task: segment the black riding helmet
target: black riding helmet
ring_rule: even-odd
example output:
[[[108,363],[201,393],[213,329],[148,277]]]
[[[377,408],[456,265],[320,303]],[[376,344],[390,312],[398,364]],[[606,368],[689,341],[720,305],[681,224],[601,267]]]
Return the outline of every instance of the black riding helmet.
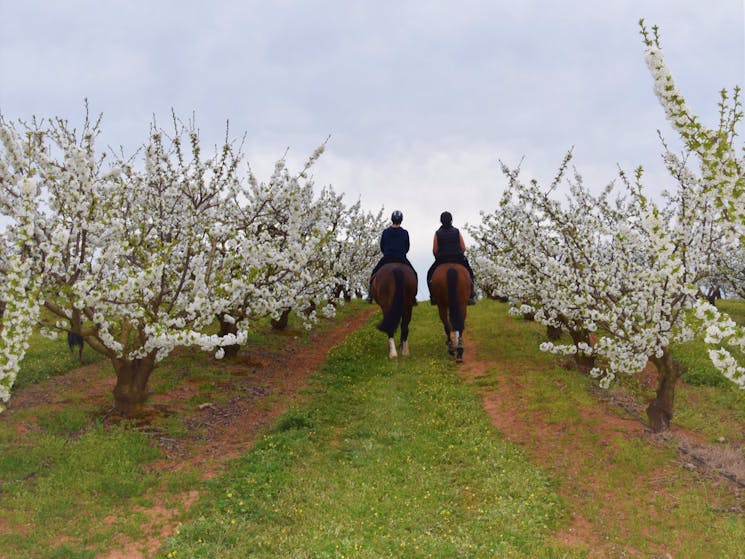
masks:
[[[401,223],[403,219],[403,215],[401,211],[397,210],[394,210],[391,215],[391,219],[392,223],[397,224],[401,224]]]

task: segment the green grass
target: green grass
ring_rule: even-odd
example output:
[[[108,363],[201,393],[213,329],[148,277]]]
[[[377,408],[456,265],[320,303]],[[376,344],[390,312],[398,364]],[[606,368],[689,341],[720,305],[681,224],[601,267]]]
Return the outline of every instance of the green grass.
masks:
[[[66,338],[61,334],[54,340],[46,338],[35,332],[29,341],[29,348],[22,362],[21,367],[14,386],[15,389],[40,382],[48,378],[66,373],[73,369],[92,363],[101,361],[105,358],[86,345],[82,353],[82,361],[78,358],[77,347],[73,353],[68,348]]]
[[[385,337],[373,330],[374,316],[365,328],[332,352],[308,402],[286,414],[249,454],[234,463],[229,473],[214,482],[195,514],[197,519],[180,527],[180,533],[168,542],[162,553],[185,557],[547,557],[553,552],[544,544],[562,513],[562,505],[552,488],[553,482],[514,446],[505,442],[491,426],[473,392],[454,374],[455,366],[447,357],[434,311],[420,304],[411,338],[413,357],[397,362],[388,361]]]
[[[731,382],[715,369],[708,356],[707,346],[699,338],[689,342],[676,345],[673,349],[673,357],[683,365],[685,372],[682,378],[687,384],[699,386],[708,386],[723,387],[732,386]],[[719,310],[727,314],[740,325],[745,325],[745,300],[721,300],[716,304]],[[741,352],[735,352],[741,360],[744,356]]]
[[[716,305],[719,310],[728,314],[733,320],[739,324],[745,324],[745,300],[739,299],[724,299],[717,301]]]
[[[3,506],[0,510],[0,520],[16,527],[25,537],[20,539],[17,533],[3,533],[0,537],[0,549],[14,557],[88,557],[92,549],[105,549],[114,534],[125,528],[143,537],[138,525],[141,519],[131,515],[124,523],[107,526],[102,520],[111,514],[119,513],[143,496],[160,481],[146,471],[146,465],[159,456],[159,451],[150,445],[147,436],[124,427],[108,430],[94,427],[75,440],[44,431],[31,440],[3,431],[0,458],[0,480],[3,496]],[[79,543],[59,546],[60,534]]]
[[[738,557],[745,534],[742,514],[727,512],[734,505],[724,483],[713,483],[680,466],[675,449],[616,431],[600,435],[593,428],[606,421],[601,417],[588,418],[583,409],[597,407],[595,382],[536,349],[546,334],[542,326],[506,316],[506,306],[485,300],[469,310],[465,360],[472,359],[468,344],[477,341],[484,368],[473,382],[464,382],[446,353],[434,307],[416,306],[411,335],[412,357],[389,362],[385,337],[374,329],[375,317],[329,354],[327,363],[300,400],[224,473],[206,483],[192,467],[175,474],[152,470],[153,461],[163,457],[154,445],[154,436],[193,437],[177,415],[157,413],[146,431],[127,423],[104,427],[98,410],[81,402],[16,410],[14,422],[0,420],[0,556],[23,558],[84,558],[104,556],[125,538],[138,542],[153,534],[143,510],[159,503],[176,512],[168,521],[179,531],[166,541],[157,557],[460,557],[581,558],[593,551],[581,542],[570,545],[556,539],[576,510],[591,521],[593,530],[609,557],[656,556],[671,548],[674,557]],[[674,422],[716,437],[742,441],[745,409],[740,393],[729,386],[680,384]],[[479,401],[483,390],[497,393],[518,377],[523,400],[511,403],[516,417],[526,419],[537,413],[554,432],[560,451],[542,465],[525,450],[509,442],[492,426]],[[208,355],[183,351],[160,364],[150,382],[156,397],[190,379],[199,390],[187,407],[225,398],[226,371]],[[279,354],[289,336],[305,343],[309,337],[294,320],[286,333],[271,333],[267,324],[256,324],[248,347],[265,355]],[[27,371],[62,371],[56,360],[68,352],[65,343],[40,339],[39,362]],[[185,491],[202,490],[203,498],[189,511],[179,504]],[[343,318],[367,307],[354,303],[340,311]]]
[[[499,386],[516,378],[521,387],[522,404],[514,410],[517,417],[529,423],[537,412],[542,422],[555,428],[553,436],[556,446],[549,458],[551,472],[558,480],[558,489],[571,496],[567,505],[587,518],[608,557],[648,557],[664,555],[666,550],[676,557],[704,558],[711,557],[742,557],[742,543],[745,539],[745,521],[730,482],[715,476],[708,479],[681,466],[676,447],[654,443],[616,428],[602,414],[599,418],[585,412],[598,408],[595,384],[591,379],[561,365],[561,359],[538,351],[538,344],[545,339],[545,329],[541,325],[507,317],[507,306],[483,300],[470,312],[471,336],[478,340],[481,358],[496,363],[479,381],[478,389],[499,391]],[[727,436],[728,440],[742,441],[745,409],[734,396],[743,394],[732,387],[690,386],[680,383],[674,423],[699,426],[703,432]],[[580,553],[580,545],[571,548],[571,553]]]
[[[722,437],[728,440],[745,444],[745,434],[742,429],[745,422],[745,390],[740,389],[716,370],[709,359],[706,345],[699,339],[674,346],[672,350],[673,357],[684,366],[685,372],[677,392],[674,421],[680,425],[702,432],[712,441]],[[721,300],[716,303],[719,310],[729,314],[734,321],[741,325],[745,325],[745,300]],[[742,361],[745,357],[744,353],[733,351]]]
[[[0,415],[0,516],[0,556],[18,558],[97,557],[118,546],[122,537],[137,542],[153,536],[148,527],[154,522],[139,509],[162,504],[177,518],[184,512],[180,501],[184,492],[200,489],[203,483],[195,468],[182,468],[176,473],[151,470],[152,461],[163,457],[155,444],[158,437],[189,438],[199,436],[165,406],[153,406],[150,416],[143,421],[119,422],[106,419],[106,409],[98,403],[86,402],[72,385],[70,396],[53,394],[50,403],[41,402]],[[190,380],[198,379],[199,393],[188,405],[194,407],[205,401],[217,402],[228,397],[224,384],[229,375],[211,355],[186,350],[177,352],[159,365],[154,372],[150,384],[152,399]],[[49,340],[36,334],[33,338],[16,385],[19,390],[81,366],[77,356],[71,355],[63,338]],[[299,327],[299,321],[293,316],[286,332],[271,332],[268,321],[255,323],[251,342],[257,348],[278,352],[290,336],[304,342],[308,341],[308,333]],[[351,315],[363,308],[360,302],[339,309],[339,318]],[[93,375],[97,379],[113,372],[103,359]],[[100,359],[87,345],[83,354],[84,365]],[[322,319],[318,329],[327,328],[333,323]],[[159,503],[152,503],[150,496],[155,491]]]

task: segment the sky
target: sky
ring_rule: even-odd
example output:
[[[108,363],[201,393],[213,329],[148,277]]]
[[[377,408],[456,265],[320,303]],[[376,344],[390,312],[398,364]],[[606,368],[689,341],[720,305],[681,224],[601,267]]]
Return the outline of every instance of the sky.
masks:
[[[671,142],[675,138],[652,91],[652,81],[644,62],[638,20],[659,26],[666,62],[691,108],[705,124],[716,125],[719,90],[743,85],[745,73],[745,0],[447,0],[212,0],[206,3],[192,0],[0,0],[0,112],[7,119],[58,116],[82,124],[86,98],[93,114],[103,114],[101,148],[122,146],[128,154],[146,141],[150,122],[167,125],[172,111],[186,121],[194,114],[205,146],[221,142],[228,120],[232,137],[246,135],[245,156],[259,179],[269,179],[274,162],[286,153],[290,168],[299,170],[313,150],[327,139],[326,151],[313,170],[316,186],[332,186],[350,204],[360,200],[369,211],[401,209],[412,244],[409,256],[422,279],[432,260],[432,238],[443,209],[453,213],[455,227],[480,223],[480,211],[492,212],[506,183],[499,161],[515,167],[522,160],[522,177],[549,184],[567,150],[573,149],[573,163],[588,187],[600,189],[617,176],[617,169],[646,168],[645,183],[653,194],[670,185],[661,165],[659,131]]]

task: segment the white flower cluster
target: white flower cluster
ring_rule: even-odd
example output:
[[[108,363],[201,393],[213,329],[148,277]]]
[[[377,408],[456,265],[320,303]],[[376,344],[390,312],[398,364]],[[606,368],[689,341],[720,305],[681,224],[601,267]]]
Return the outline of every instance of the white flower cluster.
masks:
[[[0,306],[2,322],[0,324],[0,411],[2,411],[10,398],[11,390],[20,367],[20,363],[28,348],[28,339],[39,315],[39,304],[37,286],[29,268],[31,263],[17,254],[5,253],[2,260],[4,276],[0,286]]]
[[[147,144],[140,151],[143,165],[137,166],[137,156],[106,156],[95,148],[101,121],[87,118],[79,131],[60,119],[13,124],[0,117],[0,212],[10,224],[1,238],[6,249],[0,261],[0,303],[3,309],[0,340],[0,400],[6,402],[32,326],[38,323],[40,304],[46,306],[45,332],[71,330],[82,333],[89,346],[119,363],[157,362],[179,346],[197,346],[222,358],[225,347],[245,343],[249,320],[264,317],[277,318],[294,309],[310,328],[319,315],[332,316],[342,290],[361,290],[376,255],[364,247],[375,243],[380,229],[380,217],[362,212],[359,202],[348,208],[330,186],[316,193],[308,171],[324,150],[318,148],[298,176],[291,175],[281,159],[268,183],[259,183],[250,171],[241,171],[243,155],[229,139],[211,156],[204,156],[195,124],[183,125],[174,115],[172,132],[152,126]],[[228,327],[222,335],[207,335],[217,318]]]

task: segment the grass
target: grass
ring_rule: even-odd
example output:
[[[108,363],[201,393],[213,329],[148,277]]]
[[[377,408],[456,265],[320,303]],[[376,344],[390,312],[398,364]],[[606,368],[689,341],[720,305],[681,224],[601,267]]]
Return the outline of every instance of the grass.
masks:
[[[672,353],[674,358],[683,365],[685,371],[678,389],[676,399],[676,415],[674,419],[678,424],[703,433],[712,441],[720,438],[745,444],[745,434],[742,429],[745,422],[745,390],[739,389],[714,368],[709,359],[706,346],[699,339],[673,347]],[[745,324],[745,300],[719,300],[716,305],[720,310],[727,313],[739,324]],[[739,358],[745,357],[741,352]]]
[[[185,492],[199,490],[203,482],[195,468],[182,468],[176,473],[153,470],[154,461],[164,458],[156,444],[159,437],[184,438],[199,436],[165,406],[153,406],[154,413],[143,421],[130,422],[107,419],[107,410],[97,402],[87,402],[83,392],[63,382],[61,392],[23,409],[14,409],[0,416],[0,497],[4,503],[0,513],[0,556],[18,558],[79,558],[98,557],[116,546],[122,538],[137,542],[152,536],[160,521],[146,516],[142,511],[157,504],[170,511],[168,518],[178,518],[185,512],[181,501]],[[158,366],[151,379],[152,400],[183,384],[187,379],[198,380],[199,394],[187,405],[193,408],[205,401],[218,402],[226,397],[224,385],[229,375],[211,356],[199,352],[179,351]],[[51,340],[35,334],[15,387],[20,390],[81,366],[76,356],[72,356],[62,338]],[[305,342],[309,337],[293,316],[287,332],[271,333],[268,322],[255,324],[250,344],[278,352],[289,336]],[[96,379],[114,373],[104,359],[90,377]],[[340,319],[360,311],[361,305],[352,305],[339,309]],[[83,353],[84,365],[99,360],[87,346]],[[322,320],[319,329],[327,328],[332,323]],[[150,496],[157,493],[159,501],[153,504]]]
[[[545,329],[540,325],[506,317],[506,306],[487,301],[478,304],[469,314],[472,336],[478,340],[481,359],[489,359],[494,365],[487,374],[479,378],[478,390],[499,392],[499,387],[511,382],[519,382],[522,407],[514,412],[528,426],[539,422],[550,432],[528,447],[558,480],[558,491],[566,500],[567,508],[583,516],[590,526],[588,541],[568,547],[567,552],[580,553],[585,544],[587,554],[593,551],[607,557],[640,557],[663,556],[669,551],[674,557],[743,557],[741,542],[745,540],[745,524],[732,483],[717,476],[707,477],[681,466],[676,447],[648,439],[639,427],[635,436],[621,424],[612,423],[609,416],[592,414],[599,409],[593,380],[563,366],[555,356],[538,352],[537,346],[544,339]],[[708,422],[710,431],[719,434],[726,433],[742,443],[745,418],[731,387],[691,386],[680,383],[675,424]],[[698,421],[689,421],[693,413],[697,413]],[[692,393],[699,403],[694,406]],[[528,433],[537,431],[526,426]]]
[[[21,364],[21,368],[13,388],[17,389],[43,381],[48,378],[64,374],[75,368],[92,363],[101,361],[105,358],[86,345],[82,353],[82,360],[78,358],[77,347],[73,353],[68,349],[66,339],[61,335],[54,339],[45,338],[36,331],[29,341],[29,348]]]
[[[0,417],[0,555],[17,558],[84,558],[104,556],[124,539],[141,542],[167,524],[179,529],[165,541],[157,557],[433,557],[582,558],[599,551],[606,557],[653,557],[669,552],[676,557],[738,557],[745,537],[745,524],[727,484],[682,467],[675,448],[616,428],[597,401],[595,383],[537,349],[546,332],[537,324],[507,317],[505,305],[483,300],[469,310],[465,360],[470,360],[469,343],[477,343],[483,368],[471,383],[463,380],[446,354],[434,307],[418,305],[411,333],[412,357],[389,362],[385,337],[374,329],[375,317],[329,354],[327,363],[297,403],[224,472],[206,483],[195,468],[184,468],[176,474],[153,467],[163,456],[155,444],[157,436],[194,437],[177,414],[156,414],[144,431],[135,424],[102,422],[101,410],[77,400],[72,404],[40,405]],[[741,394],[728,386],[680,384],[674,422],[718,438],[741,442],[745,423]],[[199,390],[180,410],[225,398],[226,371],[208,355],[183,351],[163,362],[151,379],[154,396],[163,396],[189,379]],[[492,425],[480,402],[485,393],[501,397],[514,382],[520,386],[519,400],[503,402],[526,429],[539,422],[551,438],[531,430],[518,446]],[[264,353],[279,353],[289,336],[305,343],[308,335],[293,322],[286,333],[271,333],[267,324],[257,324],[248,344]],[[60,340],[38,364],[23,370],[19,382],[29,384],[62,366],[53,363],[68,351]],[[573,514],[584,516],[589,526],[586,540],[566,541]],[[156,523],[142,511],[157,504],[175,512]],[[185,492],[197,490],[203,495],[191,509],[181,503]],[[342,317],[362,310],[360,303],[341,309]],[[686,360],[685,352],[675,348],[677,359]]]
[[[195,513],[196,519],[183,525],[163,550],[162,554],[181,557],[552,557],[552,548],[545,543],[562,514],[562,503],[553,490],[553,481],[533,465],[516,446],[506,443],[490,424],[473,392],[454,374],[455,366],[447,358],[433,311],[420,306],[417,315],[428,314],[427,320],[417,319],[412,357],[398,362],[388,361],[384,338],[372,329],[375,318],[333,352],[309,399],[283,417],[252,451],[232,466],[229,473],[212,483],[209,492]]]
[[[92,428],[75,440],[44,430],[30,441],[21,436],[14,437],[4,430],[0,460],[0,481],[3,499],[0,521],[5,525],[15,526],[15,530],[0,533],[0,549],[14,557],[93,557],[93,551],[105,549],[117,532],[125,529],[141,535],[136,516],[130,515],[124,523],[107,526],[102,520],[137,501],[158,483],[158,478],[146,472],[145,466],[159,455],[146,436],[123,426],[112,430]],[[82,543],[59,545],[60,536]]]
[[[732,383],[714,368],[708,356],[707,347],[700,338],[692,341],[674,346],[673,357],[686,369],[682,379],[689,385],[723,387],[732,386]],[[716,303],[719,310],[727,314],[740,325],[745,324],[745,300],[721,300]],[[741,362],[745,355],[734,348],[729,348]]]

